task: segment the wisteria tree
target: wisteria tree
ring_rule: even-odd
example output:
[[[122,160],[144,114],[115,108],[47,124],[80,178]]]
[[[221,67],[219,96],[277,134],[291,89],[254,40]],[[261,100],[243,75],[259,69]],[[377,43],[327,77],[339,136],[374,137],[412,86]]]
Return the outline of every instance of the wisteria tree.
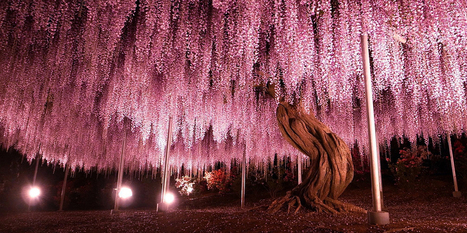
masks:
[[[48,162],[64,166],[107,169],[117,166],[119,154],[125,150],[125,167],[132,170],[151,169],[163,166],[162,153],[166,144],[167,124],[170,117],[175,120],[171,166],[195,169],[220,161],[228,163],[233,159],[241,159],[244,151],[248,160],[261,164],[276,153],[283,156],[298,155],[297,148],[316,161],[327,163],[331,172],[323,176],[316,167],[307,173],[319,172],[311,175],[307,205],[337,210],[341,206],[334,201],[351,179],[348,152],[342,145],[363,145],[366,140],[365,104],[360,48],[360,35],[365,31],[369,36],[371,56],[376,127],[380,144],[395,135],[415,140],[420,133],[427,137],[449,132],[462,133],[467,125],[467,64],[467,8],[465,0],[405,0],[397,1],[375,0],[317,0],[313,1],[237,0],[148,0],[130,1],[108,0],[0,0],[0,141],[3,147],[14,146],[30,160],[38,153]],[[283,102],[279,98],[259,100],[252,90],[257,83],[280,82],[285,86]],[[296,148],[287,144],[277,126],[278,118],[283,132]],[[304,184],[293,191],[293,196],[306,191]],[[256,75],[258,67],[268,76]],[[293,99],[300,95],[300,107]]]

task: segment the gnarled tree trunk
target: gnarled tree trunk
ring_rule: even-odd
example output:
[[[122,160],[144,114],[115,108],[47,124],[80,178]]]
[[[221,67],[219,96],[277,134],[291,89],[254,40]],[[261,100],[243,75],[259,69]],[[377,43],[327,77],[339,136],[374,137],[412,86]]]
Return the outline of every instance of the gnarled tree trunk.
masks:
[[[344,141],[335,134],[324,124],[316,119],[313,115],[307,114],[300,109],[285,102],[281,102],[278,107],[276,114],[279,127],[284,138],[291,144],[311,159],[311,165],[305,173],[304,181],[292,190],[288,192],[286,196],[276,200],[269,206],[269,211],[274,212],[278,211],[284,205],[288,206],[289,212],[291,207],[297,206],[296,212],[302,206],[320,211],[324,211],[333,213],[350,211],[365,212],[365,210],[356,206],[338,201],[337,199],[343,192],[353,179],[354,170],[350,150]]]

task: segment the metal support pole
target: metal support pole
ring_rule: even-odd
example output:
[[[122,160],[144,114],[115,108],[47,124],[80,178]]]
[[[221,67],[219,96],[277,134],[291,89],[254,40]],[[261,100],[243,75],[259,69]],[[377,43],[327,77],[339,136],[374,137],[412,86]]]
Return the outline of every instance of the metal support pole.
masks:
[[[372,90],[372,86],[370,70],[369,52],[368,43],[368,35],[364,32],[361,37],[361,43],[363,63],[363,68],[365,80],[368,125],[370,150],[371,154],[370,159],[370,165],[372,186],[373,206],[373,211],[368,212],[369,220],[369,224],[375,224],[382,225],[389,224],[389,213],[382,211],[380,175],[378,154],[375,126],[373,105]]]
[[[60,202],[59,211],[63,211],[63,206],[64,202],[65,194],[67,179],[69,171],[69,165],[67,164],[65,164],[65,175],[62,187],[61,194],[61,198]]]
[[[119,205],[120,199],[118,195],[121,189],[123,177],[124,159],[124,153],[126,145],[126,127],[124,127],[124,135],[123,142],[120,159],[119,166],[117,182],[117,186],[116,190],[115,199],[114,211],[118,211],[119,209]]]
[[[461,192],[459,192],[458,188],[457,179],[456,175],[455,166],[452,149],[452,145],[450,133],[449,135],[448,133],[447,138],[449,151],[450,157],[450,159],[452,171],[454,185],[454,189],[453,196],[457,198],[461,197]]]
[[[246,180],[246,143],[245,145],[242,162],[242,174],[241,191],[241,208],[244,208],[245,204],[245,198]]]
[[[33,186],[35,186],[37,176],[39,163],[40,163],[41,156],[38,154],[37,153],[36,159],[35,170],[33,178]]]
[[[298,156],[297,157],[298,174],[298,184],[301,184],[302,182],[302,159],[300,155]]]
[[[41,158],[39,154],[37,154],[36,157],[35,171],[34,173],[32,186],[35,187],[35,184],[38,171],[39,162],[40,158]],[[28,204],[28,212],[30,211],[31,201],[31,199],[29,199]]]
[[[377,146],[377,157],[378,161],[377,162],[378,166],[379,186],[380,197],[381,209],[385,208],[384,207],[384,202],[383,191],[382,182],[381,165],[381,161],[380,157],[381,153],[380,154],[379,146]],[[376,142],[378,141],[377,136],[375,140]]]
[[[169,159],[170,149],[172,137],[172,117],[169,117],[168,133],[167,138],[167,143],[165,152],[164,173],[162,183],[161,203],[165,203],[165,201],[164,199],[166,194],[168,190],[169,180]]]

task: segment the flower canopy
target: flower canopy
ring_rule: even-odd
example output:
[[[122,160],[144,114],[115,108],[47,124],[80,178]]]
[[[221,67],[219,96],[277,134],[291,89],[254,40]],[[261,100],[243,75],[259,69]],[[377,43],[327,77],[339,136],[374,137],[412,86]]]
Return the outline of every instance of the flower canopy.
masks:
[[[367,144],[366,109],[359,35],[366,31],[370,38],[371,66],[377,133],[381,142],[396,135],[415,139],[417,135],[432,136],[448,132],[463,132],[467,123],[466,85],[467,73],[467,8],[466,0],[322,0],[316,1],[294,0],[136,0],[2,0],[0,4],[0,140],[4,147],[14,146],[31,159],[38,153],[50,162],[76,166],[108,168],[116,166],[125,141],[125,165],[134,169],[160,166],[166,141],[169,116],[174,119],[172,164],[198,167],[218,161],[229,161],[233,158],[241,158],[245,149],[247,157],[261,161],[275,155],[298,155],[297,151],[283,140],[277,127],[275,112],[280,96],[314,114],[351,145],[357,142],[361,145]],[[271,99],[263,91],[268,83],[275,85],[277,96]]]

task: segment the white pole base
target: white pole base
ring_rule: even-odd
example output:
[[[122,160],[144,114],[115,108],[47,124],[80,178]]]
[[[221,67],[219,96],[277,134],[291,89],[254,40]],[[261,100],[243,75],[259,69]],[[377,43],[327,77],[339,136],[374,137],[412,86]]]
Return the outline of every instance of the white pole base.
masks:
[[[121,212],[122,211],[113,209],[110,211],[110,215],[117,215],[121,213]]]
[[[380,211],[376,212],[368,212],[368,216],[369,224],[374,225],[385,225],[390,223],[389,217],[389,213],[384,211]]]
[[[462,196],[460,191],[454,191],[453,193],[453,197],[458,198],[460,198]]]
[[[170,204],[164,203],[160,202],[162,203],[158,203],[156,207],[156,212],[170,212],[170,207],[169,209]]]

